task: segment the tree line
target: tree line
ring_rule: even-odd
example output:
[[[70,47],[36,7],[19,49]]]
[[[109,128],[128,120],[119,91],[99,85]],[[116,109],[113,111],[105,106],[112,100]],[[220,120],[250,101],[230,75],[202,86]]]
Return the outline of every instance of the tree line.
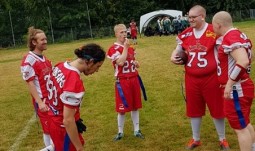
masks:
[[[57,0],[0,0],[0,48],[12,46],[16,43],[22,45],[25,41],[25,37],[27,32],[27,28],[31,26],[42,29],[46,32],[51,42],[57,41],[62,38],[63,42],[66,37],[70,36],[74,39],[93,37],[99,37],[106,36],[111,34],[111,28],[117,23],[123,23],[128,24],[133,17],[138,24],[141,15],[157,10],[170,9],[181,10],[185,15],[191,7],[196,4],[203,5],[207,10],[207,14],[213,14],[220,10],[224,10],[229,11],[232,15],[241,20],[243,18],[239,11],[247,10],[246,14],[249,13],[249,9],[255,8],[255,0],[221,0],[219,1],[211,0],[134,0]],[[94,33],[90,32],[90,28],[95,31]]]

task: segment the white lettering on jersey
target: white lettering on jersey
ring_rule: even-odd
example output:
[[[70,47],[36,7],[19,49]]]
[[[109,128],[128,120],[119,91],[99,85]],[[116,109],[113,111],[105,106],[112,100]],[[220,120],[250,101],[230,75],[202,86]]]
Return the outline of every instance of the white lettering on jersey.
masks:
[[[192,36],[193,33],[192,32],[188,32],[186,33],[182,35],[181,34],[181,38],[183,38],[187,37]]]
[[[58,67],[54,67],[52,74],[55,78],[61,89],[62,87],[63,89],[63,86],[65,82],[65,76],[64,75]]]
[[[56,106],[58,104],[57,99],[57,92],[56,88],[53,84],[53,82],[50,78],[50,75],[46,75],[44,78],[46,81],[46,87],[49,93],[48,94],[48,99],[51,100],[54,96],[53,104]]]
[[[195,57],[197,57],[197,59],[199,62],[197,64],[198,67],[203,68],[207,66],[208,65],[208,61],[203,57],[206,56],[207,52],[197,52],[199,53],[193,52],[189,52],[189,54],[191,57],[190,61],[188,62],[187,66],[191,67],[192,65],[192,63]]]
[[[131,60],[129,65],[129,62],[127,61],[125,61],[122,72],[125,73],[135,72],[136,70],[134,62],[134,60],[132,60]],[[131,63],[131,67],[128,66],[130,66]]]

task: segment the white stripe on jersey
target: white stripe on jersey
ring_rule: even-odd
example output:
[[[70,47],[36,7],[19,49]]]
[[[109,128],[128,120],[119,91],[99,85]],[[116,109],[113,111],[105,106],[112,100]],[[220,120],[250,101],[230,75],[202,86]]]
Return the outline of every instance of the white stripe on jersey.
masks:
[[[77,106],[81,103],[83,95],[84,95],[84,92],[77,93],[65,91],[63,91],[63,92],[60,96],[61,101],[65,104],[67,104],[73,106]]]
[[[234,68],[236,64],[236,62],[232,56],[230,55],[228,55],[228,75],[231,75],[232,71]]]
[[[223,49],[224,47],[224,52],[227,53],[228,53],[236,49],[241,48],[249,48],[249,44],[247,43],[243,43],[237,42],[235,43],[234,43],[230,45],[222,45]]]
[[[114,71],[114,75],[116,78],[119,72],[118,67],[118,66],[119,65],[115,64]]]
[[[37,59],[32,55],[28,54],[24,62],[27,63],[28,63],[32,66],[36,63]]]
[[[107,57],[113,61],[117,60],[120,56],[121,55],[119,51],[115,51],[117,52],[115,53],[110,57],[108,54]]]
[[[27,81],[28,79],[34,76],[35,76],[35,72],[33,68],[29,65],[24,65],[26,66],[21,66],[21,71],[23,80]]]
[[[38,78],[38,76],[35,76],[34,83],[37,91],[40,98],[43,98],[42,93],[42,92]]]

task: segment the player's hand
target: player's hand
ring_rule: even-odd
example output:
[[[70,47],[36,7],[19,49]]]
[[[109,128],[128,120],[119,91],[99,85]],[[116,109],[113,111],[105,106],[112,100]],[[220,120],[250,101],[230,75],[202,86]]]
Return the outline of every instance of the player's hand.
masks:
[[[45,104],[46,98],[44,98],[44,100],[38,103],[39,109],[41,112],[47,112],[49,109],[47,105]]]
[[[226,85],[224,91],[224,98],[227,99],[231,99],[232,86],[231,86],[227,84]]]
[[[82,146],[78,148],[75,149],[78,151],[84,151],[83,146]]]
[[[124,46],[127,50],[130,46],[130,43],[128,38],[125,38],[124,45]]]
[[[136,68],[139,68],[140,66],[138,61],[134,61],[134,64]]]
[[[178,65],[182,65],[183,63],[182,59],[178,56],[178,55],[174,54],[170,57],[171,62]]]

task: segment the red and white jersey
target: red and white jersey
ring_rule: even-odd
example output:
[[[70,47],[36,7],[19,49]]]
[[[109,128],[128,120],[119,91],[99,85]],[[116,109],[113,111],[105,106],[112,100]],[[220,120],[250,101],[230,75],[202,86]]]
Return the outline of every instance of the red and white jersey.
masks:
[[[138,28],[137,30],[136,22],[131,22],[130,25],[130,29],[131,35],[132,37],[137,36],[137,34]]]
[[[220,84],[226,84],[228,80],[230,75],[236,64],[236,61],[229,55],[231,51],[232,51],[239,48],[245,48],[249,58],[249,62],[251,63],[251,57],[252,52],[251,50],[252,44],[250,40],[245,34],[241,32],[237,29],[236,28],[232,28],[227,32],[225,34],[222,38],[221,36],[221,44],[218,51],[218,57],[219,61],[218,68],[218,76]],[[249,75],[251,67],[250,64],[248,68],[247,67],[247,72],[241,77],[241,81],[242,80],[249,78]]]
[[[200,31],[200,36],[195,35],[197,31],[191,27],[188,28],[180,34],[178,35],[176,39],[178,44],[182,46],[182,48],[188,55],[188,61],[186,65],[185,66],[185,73],[189,75],[196,76],[206,76],[209,74],[216,73],[217,69],[216,56],[216,46],[215,48],[216,40],[216,35],[213,30],[213,28],[211,24],[206,24],[204,28]]]
[[[128,54],[125,62],[123,66],[120,66],[116,64],[116,60],[119,58],[123,51],[124,47],[124,46],[117,43],[114,43],[109,49],[107,53],[107,57],[112,60],[112,63],[114,67],[114,72],[115,70],[114,76],[120,78],[127,77],[131,77],[139,75],[135,65],[135,52],[134,48],[130,47],[128,49]]]
[[[80,117],[80,112],[79,110],[85,90],[84,88],[82,79],[80,77],[80,71],[74,67],[70,66],[68,62],[63,62],[65,63],[60,63],[56,65],[53,69],[51,78],[52,82],[50,87],[52,88],[50,94],[51,97],[50,102],[50,110],[49,114],[52,120],[52,121],[61,126],[63,126],[63,110],[64,106],[68,106],[67,107],[76,109],[75,117],[75,121],[77,121]]]
[[[48,92],[47,87],[46,85],[50,77],[50,76],[52,69],[52,65],[50,61],[44,56],[38,56],[31,51],[23,57],[21,64],[21,71],[23,79],[24,80],[28,82],[33,80],[40,98],[48,98]]]
[[[137,31],[137,29],[136,22],[131,22],[130,25],[131,32],[133,29],[133,31]]]

